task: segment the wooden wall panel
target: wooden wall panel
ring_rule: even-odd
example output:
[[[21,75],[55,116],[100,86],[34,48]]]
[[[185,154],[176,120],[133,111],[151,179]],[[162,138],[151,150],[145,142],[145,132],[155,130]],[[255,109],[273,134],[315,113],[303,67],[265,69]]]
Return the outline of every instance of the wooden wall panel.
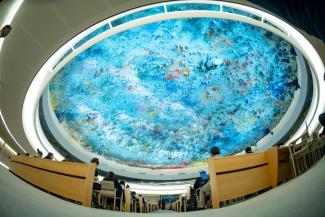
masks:
[[[14,162],[10,165],[10,169],[13,173],[18,174],[21,178],[40,188],[61,196],[81,202],[80,199],[83,195],[84,179],[70,177],[49,172],[31,167],[26,169],[27,166]]]
[[[44,169],[61,173],[65,173],[71,175],[80,176],[85,177],[87,173],[87,167],[90,165],[81,163],[63,162],[55,161],[38,158],[19,156],[12,156],[11,161],[14,161],[22,163],[36,167]]]
[[[264,152],[260,153],[255,153],[247,155],[241,155],[226,157],[215,158],[215,162],[217,165],[216,169],[215,167],[216,173],[217,173],[234,170],[238,170],[249,167],[255,166],[261,164],[267,163],[267,159],[265,157]]]
[[[247,195],[270,187],[274,187],[277,185],[278,175],[278,156],[276,148],[271,148],[264,152],[237,156],[214,158],[208,158],[208,168],[210,177],[211,193],[212,204],[213,208],[219,208],[219,202]]]
[[[217,176],[217,180],[219,189],[218,188],[219,196],[219,200],[222,201],[240,197],[249,194],[262,190],[271,186],[271,181],[269,173],[269,169],[268,166],[264,166],[256,168],[233,173],[226,174]]]
[[[33,185],[52,193],[72,200],[81,202],[85,206],[91,207],[91,200],[92,188],[96,166],[95,164],[86,164],[66,162],[60,162],[42,159],[23,156],[13,156],[11,160],[10,171]]]

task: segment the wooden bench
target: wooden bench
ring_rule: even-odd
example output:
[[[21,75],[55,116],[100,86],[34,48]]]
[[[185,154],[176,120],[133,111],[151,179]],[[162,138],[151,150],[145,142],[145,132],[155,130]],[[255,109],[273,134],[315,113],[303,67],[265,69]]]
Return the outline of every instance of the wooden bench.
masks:
[[[66,162],[61,162],[23,156],[11,156],[10,171],[24,180],[37,187],[59,196],[79,202],[83,205],[89,207],[91,206],[91,201],[92,189],[96,165],[94,164],[89,164]]]
[[[278,157],[277,148],[271,148],[264,152],[248,154],[245,155],[215,158],[208,158],[208,166],[210,178],[212,205],[213,208],[220,208],[220,202],[240,197],[257,192],[264,189],[276,187],[278,182]]]

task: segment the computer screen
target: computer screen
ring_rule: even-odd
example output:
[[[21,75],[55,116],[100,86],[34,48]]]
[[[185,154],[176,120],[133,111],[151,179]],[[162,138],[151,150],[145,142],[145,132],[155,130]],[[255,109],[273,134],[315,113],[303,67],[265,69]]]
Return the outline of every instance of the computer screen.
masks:
[[[201,180],[208,180],[209,178],[208,173],[207,175],[206,171],[200,171],[200,174]]]

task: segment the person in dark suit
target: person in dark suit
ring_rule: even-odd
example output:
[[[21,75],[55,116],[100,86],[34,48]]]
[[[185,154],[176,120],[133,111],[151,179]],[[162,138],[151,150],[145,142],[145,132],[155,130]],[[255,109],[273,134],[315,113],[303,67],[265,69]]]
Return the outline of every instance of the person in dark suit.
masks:
[[[111,171],[109,171],[106,176],[103,180],[104,181],[113,181],[114,183],[114,187],[116,190],[116,197],[121,197],[121,196],[123,193],[123,189],[119,181],[115,176],[115,174]],[[123,197],[123,202],[125,199],[125,197]]]

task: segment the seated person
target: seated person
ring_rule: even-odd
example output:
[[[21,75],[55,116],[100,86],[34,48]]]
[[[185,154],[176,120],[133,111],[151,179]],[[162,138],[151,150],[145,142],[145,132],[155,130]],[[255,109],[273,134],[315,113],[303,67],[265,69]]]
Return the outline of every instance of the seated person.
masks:
[[[54,157],[53,153],[49,152],[43,159],[53,160],[54,158]]]
[[[220,153],[220,151],[219,147],[215,146],[213,146],[210,150],[210,155],[212,158],[216,158],[219,157]]]
[[[132,200],[133,199],[136,199],[136,192],[134,191],[130,191],[131,195]],[[126,188],[129,188],[129,185],[126,185]]]
[[[209,178],[208,174],[204,171],[200,171],[200,177],[196,178],[193,188],[195,189],[199,189],[201,187],[209,181]]]
[[[205,196],[205,192],[204,194],[200,196],[202,189],[199,188],[201,188],[204,186],[205,186],[204,188],[208,188],[210,189],[209,177],[207,173],[204,171],[200,171],[200,177],[198,177],[195,181],[193,188],[197,190],[195,192],[199,198],[200,201],[196,201],[197,207],[198,209],[202,209],[206,207],[206,202],[207,198]],[[210,157],[213,158],[218,158],[220,154],[220,151],[219,147],[215,146],[212,146],[210,150]]]
[[[165,199],[163,197],[161,200],[161,209],[164,210],[165,210]]]
[[[193,202],[197,208],[198,209],[204,209],[206,205],[206,201],[210,198],[205,196],[206,194],[205,190],[210,189],[209,177],[208,174],[204,171],[200,171],[200,177],[196,178],[193,188],[195,190],[191,194],[192,199],[194,200]],[[196,199],[196,194],[199,197],[197,198]],[[201,193],[202,191],[203,193],[203,194]],[[203,187],[204,189],[201,188]],[[198,202],[197,200],[198,198]],[[192,194],[193,193],[193,196]]]
[[[252,148],[250,147],[246,147],[245,152],[247,154],[253,153]]]
[[[115,176],[115,174],[111,171],[109,171],[106,176],[103,180],[104,181],[113,181],[114,183],[114,188],[117,189],[117,197],[120,197],[122,193],[123,189],[118,180]]]
[[[99,164],[99,160],[98,158],[95,158],[91,159],[90,163],[92,163],[96,164],[96,168],[94,176],[93,187],[93,191],[94,191],[92,195],[92,207],[99,208],[101,208],[100,203],[100,194],[101,193],[97,192],[101,190],[101,184],[99,183],[98,172],[97,168]]]
[[[131,195],[132,199],[136,199],[136,192],[135,191],[131,191]]]
[[[37,150],[37,155],[33,156],[36,158],[42,158],[43,157],[43,153],[38,149]]]
[[[119,183],[122,189],[123,199],[123,201],[124,203],[126,198],[125,197],[125,190],[126,186],[125,185],[125,181],[123,180],[122,179]]]
[[[125,181],[121,180],[119,183],[123,190],[125,189]]]
[[[61,161],[64,162],[72,162],[72,157],[69,155],[68,155]]]

